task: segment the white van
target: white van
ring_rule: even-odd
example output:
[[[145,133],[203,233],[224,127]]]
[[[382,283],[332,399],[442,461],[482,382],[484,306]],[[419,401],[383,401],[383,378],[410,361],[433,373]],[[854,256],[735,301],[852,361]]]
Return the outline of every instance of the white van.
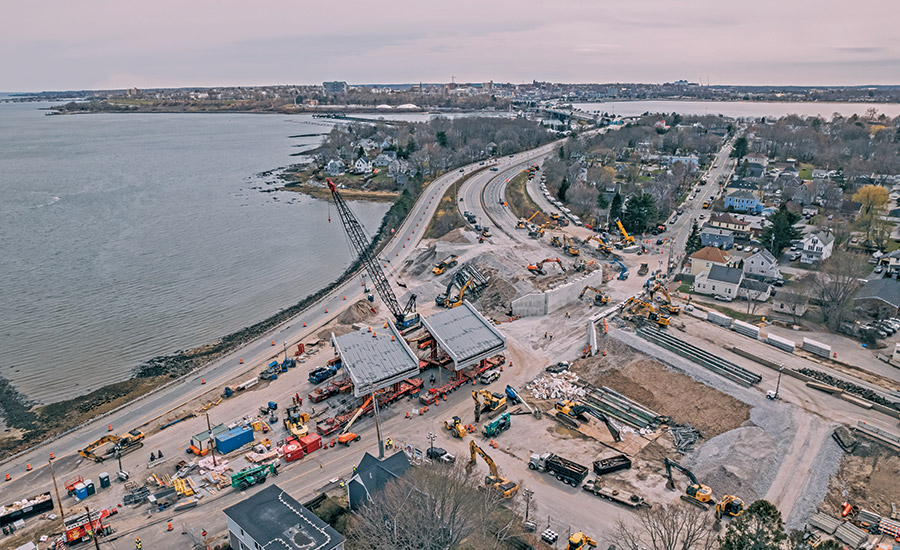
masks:
[[[498,369],[492,369],[487,371],[482,374],[479,380],[482,384],[489,384],[496,380],[500,377],[500,373]]]

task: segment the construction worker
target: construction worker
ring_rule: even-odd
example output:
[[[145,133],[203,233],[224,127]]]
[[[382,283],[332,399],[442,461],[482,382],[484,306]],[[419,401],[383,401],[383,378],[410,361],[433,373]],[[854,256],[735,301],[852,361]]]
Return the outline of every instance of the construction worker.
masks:
[[[161,450],[158,450],[157,453],[157,457],[158,459],[162,459],[163,458],[163,454]]]
[[[545,331],[544,336],[545,340],[548,336],[548,332],[546,331]]]
[[[155,454],[151,451],[150,458],[150,462],[152,462],[156,460],[156,458]]]
[[[135,540],[135,549],[137,550],[141,550],[142,548],[142,543],[140,537],[136,537]]]

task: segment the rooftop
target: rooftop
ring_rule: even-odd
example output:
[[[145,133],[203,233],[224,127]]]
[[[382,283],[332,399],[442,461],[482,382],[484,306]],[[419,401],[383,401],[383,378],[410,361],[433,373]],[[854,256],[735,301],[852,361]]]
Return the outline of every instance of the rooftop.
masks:
[[[276,548],[288,550],[332,550],[343,543],[344,537],[304,507],[279,487],[273,484],[238,503],[225,509],[224,513],[244,530],[252,539],[265,548]]]
[[[699,250],[690,256],[692,260],[694,259],[713,262],[723,264],[727,264],[730,258],[728,253],[718,248],[710,246],[708,246]]]
[[[506,348],[505,337],[466,300],[462,306],[442,311],[423,319],[423,324],[439,345],[452,359],[456,370],[471,366],[486,358],[493,356]]]
[[[895,307],[900,307],[900,281],[888,278],[869,281],[858,290],[854,300],[875,299],[883,301]]]
[[[730,214],[726,213],[720,214],[715,214],[710,217],[710,222],[714,223],[733,224],[741,226],[749,225],[749,222],[742,221],[736,217]]]
[[[403,475],[410,467],[409,457],[403,452],[397,452],[382,460],[377,459],[369,453],[365,453],[348,485],[349,501],[351,509],[357,509],[366,503],[373,492],[380,490],[386,483]]]
[[[418,373],[419,369],[419,361],[392,323],[388,323],[388,329],[368,331],[362,330],[339,336],[332,335],[332,340],[344,366],[347,370],[354,385],[354,393],[357,397],[370,394],[374,391],[388,387]]]
[[[742,279],[743,273],[742,269],[720,266],[722,265],[713,265],[709,272],[708,279],[734,284],[738,284]]]

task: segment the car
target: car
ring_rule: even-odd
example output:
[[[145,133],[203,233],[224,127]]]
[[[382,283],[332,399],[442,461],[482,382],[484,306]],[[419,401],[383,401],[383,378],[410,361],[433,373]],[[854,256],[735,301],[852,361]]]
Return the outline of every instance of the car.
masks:
[[[688,198],[688,200],[694,200],[695,196],[694,198],[694,195],[690,195]]]
[[[479,224],[475,224],[474,227],[475,230],[479,232],[480,232],[485,228]]]
[[[514,158],[514,156],[516,155],[513,154],[509,155],[509,158]]]
[[[664,240],[662,238],[660,238],[656,240],[656,245],[660,245],[664,244]]]
[[[482,161],[478,164],[480,165],[484,165],[485,163],[486,162]]]
[[[695,192],[698,193],[699,193],[703,190],[699,187],[697,187],[696,189],[695,187]]]
[[[451,454],[443,448],[437,447],[430,447],[426,452],[426,457],[432,460],[439,461],[447,463],[455,463],[455,456]]]
[[[499,171],[499,168],[495,166],[493,166],[488,170],[496,172]]]
[[[790,255],[790,261],[795,261],[799,260],[801,256],[800,252],[795,252]]]
[[[760,249],[759,247],[754,247],[752,251],[754,252],[752,253],[757,253],[761,250]]]
[[[554,373],[558,373],[569,370],[569,366],[570,366],[568,361],[562,361],[544,368],[546,372]]]
[[[721,295],[715,295],[714,298],[716,300],[725,302],[729,302],[733,301],[733,298],[729,296]]]
[[[879,265],[874,269],[874,273],[882,273],[884,270],[883,266]]]
[[[702,220],[705,219],[705,215],[704,214],[700,214],[698,217],[698,219]]]
[[[480,376],[479,381],[483,384],[489,384],[496,380],[500,377],[500,373],[498,369],[490,369],[484,373]]]

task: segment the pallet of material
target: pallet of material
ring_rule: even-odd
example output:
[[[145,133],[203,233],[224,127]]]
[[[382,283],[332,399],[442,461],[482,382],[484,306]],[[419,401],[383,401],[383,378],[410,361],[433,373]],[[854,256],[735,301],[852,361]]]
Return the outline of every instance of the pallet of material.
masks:
[[[707,315],[707,320],[715,324],[726,327],[726,328],[731,327],[732,323],[734,320],[730,317],[726,315],[710,310]]]
[[[760,330],[757,326],[738,320],[734,320],[731,327],[734,331],[745,336],[755,339],[759,339],[760,334]]]
[[[812,516],[809,521],[809,525],[822,531],[829,535],[833,535],[837,529],[843,522],[843,521],[826,514],[818,512]]]
[[[796,348],[796,344],[794,341],[771,334],[769,334],[766,339],[767,343],[773,346],[789,353],[794,353]]]
[[[825,358],[830,358],[832,354],[831,346],[825,344],[808,338],[803,338],[802,343],[802,349]]]
[[[848,523],[844,523],[835,530],[834,537],[846,544],[851,548],[860,548],[868,539],[868,534],[864,531]]]
[[[830,385],[817,382],[807,381],[806,384],[809,387],[828,393],[835,394],[840,394],[844,392],[841,389]]]

